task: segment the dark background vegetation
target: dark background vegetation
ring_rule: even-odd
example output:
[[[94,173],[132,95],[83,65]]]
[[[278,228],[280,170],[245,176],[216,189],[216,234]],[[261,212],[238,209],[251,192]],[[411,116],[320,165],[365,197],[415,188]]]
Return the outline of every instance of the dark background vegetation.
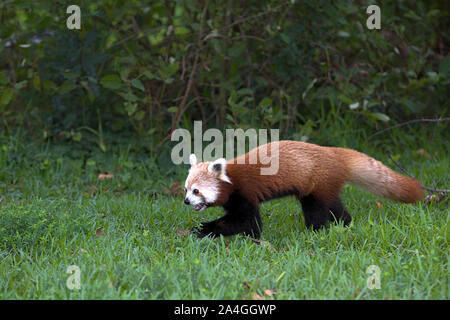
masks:
[[[0,129],[7,136],[19,129],[35,142],[68,143],[81,152],[97,149],[107,152],[125,141],[132,149],[158,160],[159,166],[169,168],[170,133],[176,128],[192,129],[194,120],[203,120],[203,128],[280,128],[280,139],[306,140],[329,145],[342,144],[341,136],[356,135],[366,137],[397,122],[427,117],[436,118],[448,116],[450,74],[449,1],[385,1],[381,2],[382,30],[368,30],[366,26],[366,7],[375,1],[310,1],[242,0],[208,1],[183,0],[171,1],[102,0],[98,1],[77,1],[82,13],[81,30],[68,30],[66,26],[66,8],[74,1],[1,1],[0,8]],[[344,128],[351,123],[356,130],[326,130],[334,124],[325,116],[331,112]]]

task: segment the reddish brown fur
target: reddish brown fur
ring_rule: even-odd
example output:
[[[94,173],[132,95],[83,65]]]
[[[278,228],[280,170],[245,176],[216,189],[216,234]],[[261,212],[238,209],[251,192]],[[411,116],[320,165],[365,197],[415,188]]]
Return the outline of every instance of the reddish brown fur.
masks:
[[[277,174],[271,175],[261,175],[260,169],[271,165],[262,165],[259,156],[256,164],[249,164],[250,154],[259,152],[257,148],[242,156],[227,162],[226,175],[231,179],[232,185],[222,181],[220,187],[221,192],[215,205],[223,205],[233,191],[237,191],[250,201],[256,206],[261,202],[277,196],[292,194],[303,196],[311,195],[328,205],[337,199],[344,184],[350,182],[362,187],[378,195],[395,200],[405,202],[415,202],[423,199],[424,195],[422,188],[416,180],[398,174],[367,155],[349,149],[326,147],[295,141],[279,141],[279,169]],[[245,157],[245,164],[238,164],[241,159]],[[269,155],[272,144],[268,144]]]

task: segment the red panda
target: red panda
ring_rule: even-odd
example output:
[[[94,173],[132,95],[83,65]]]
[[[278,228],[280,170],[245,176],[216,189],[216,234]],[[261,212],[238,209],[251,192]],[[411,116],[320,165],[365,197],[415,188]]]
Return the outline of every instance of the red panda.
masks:
[[[307,227],[316,230],[324,226],[330,221],[342,221],[346,226],[351,222],[351,217],[340,201],[339,194],[343,186],[347,182],[361,187],[379,196],[406,203],[421,201],[424,197],[423,189],[418,181],[395,172],[378,161],[362,153],[349,149],[334,147],[325,147],[308,143],[293,141],[280,141],[270,143],[251,150],[249,153],[228,161],[222,158],[212,162],[198,162],[194,154],[190,156],[191,167],[185,183],[185,204],[192,205],[197,212],[211,206],[222,206],[226,212],[224,216],[216,220],[202,224],[201,228],[195,228],[190,231],[199,237],[211,236],[215,237],[222,235],[226,236],[241,233],[259,238],[262,228],[262,222],[258,208],[261,202],[280,197],[291,195],[296,196],[301,203]],[[268,156],[278,163],[278,172],[272,175],[262,175],[260,169],[265,166],[260,154],[262,146]],[[258,161],[251,162],[252,157]],[[270,152],[275,149],[279,152]]]

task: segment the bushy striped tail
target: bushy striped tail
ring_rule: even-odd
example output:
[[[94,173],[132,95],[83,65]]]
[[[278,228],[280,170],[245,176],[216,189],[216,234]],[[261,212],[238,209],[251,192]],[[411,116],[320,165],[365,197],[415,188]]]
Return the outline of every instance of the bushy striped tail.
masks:
[[[395,172],[380,162],[360,152],[349,150],[352,154],[348,154],[346,161],[349,169],[349,182],[358,186],[378,196],[402,202],[409,203],[420,201],[425,197],[423,188],[417,180],[400,174]]]

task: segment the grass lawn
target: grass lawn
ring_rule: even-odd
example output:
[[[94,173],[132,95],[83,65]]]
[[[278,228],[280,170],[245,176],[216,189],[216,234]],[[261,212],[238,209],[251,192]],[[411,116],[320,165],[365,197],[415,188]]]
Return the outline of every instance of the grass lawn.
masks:
[[[200,222],[217,218],[223,211],[218,207],[197,213],[183,203],[180,196],[164,195],[162,185],[169,187],[173,181],[182,181],[186,167],[167,178],[158,171],[158,165],[143,157],[134,156],[127,148],[121,148],[109,155],[98,151],[78,155],[76,146],[36,144],[19,135],[0,139],[0,299],[256,299],[260,297],[266,299],[446,299],[450,298],[448,265],[450,253],[448,240],[449,222],[448,199],[428,204],[405,205],[378,198],[352,186],[344,187],[342,199],[354,219],[349,227],[335,225],[316,233],[306,229],[300,204],[291,197],[262,204],[261,210],[264,226],[261,242],[256,242],[244,236],[199,240],[184,232]],[[409,172],[429,186],[448,188],[450,167],[448,141],[427,144],[425,135],[417,144],[408,140],[391,147],[401,156],[399,160]],[[66,285],[68,278],[67,268],[75,264],[80,270],[80,290],[70,290]],[[370,265],[378,265],[380,272],[380,289],[368,289],[367,280],[373,273],[365,273]],[[378,145],[363,150],[396,169]],[[98,180],[99,173],[112,173],[115,177]]]

